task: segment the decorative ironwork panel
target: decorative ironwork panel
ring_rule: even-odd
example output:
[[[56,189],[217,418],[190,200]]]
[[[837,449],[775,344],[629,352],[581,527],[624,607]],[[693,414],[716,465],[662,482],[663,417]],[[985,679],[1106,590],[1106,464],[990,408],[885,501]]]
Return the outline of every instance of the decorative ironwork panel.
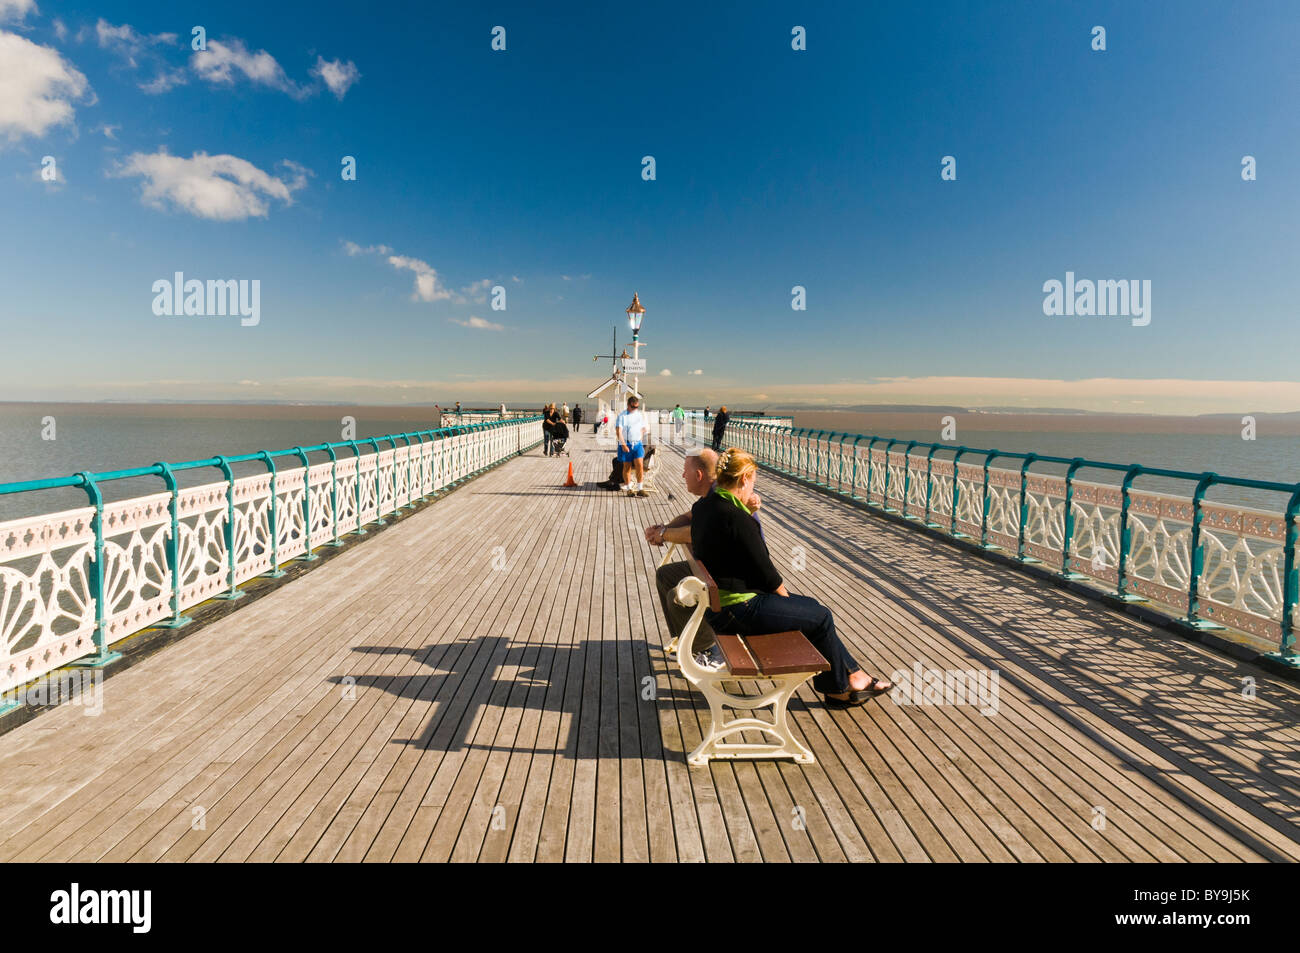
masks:
[[[229,555],[226,544],[226,536],[229,483],[221,482],[179,490],[177,503],[179,524],[178,551],[181,609],[192,606],[212,597],[226,588]]]
[[[94,652],[95,607],[89,575],[94,556],[93,506],[0,523],[0,691],[5,691]]]
[[[112,642],[169,615],[172,579],[167,557],[167,547],[171,536],[170,493],[162,493],[104,504],[101,518],[104,563],[101,597],[104,603],[104,622],[107,642]]]

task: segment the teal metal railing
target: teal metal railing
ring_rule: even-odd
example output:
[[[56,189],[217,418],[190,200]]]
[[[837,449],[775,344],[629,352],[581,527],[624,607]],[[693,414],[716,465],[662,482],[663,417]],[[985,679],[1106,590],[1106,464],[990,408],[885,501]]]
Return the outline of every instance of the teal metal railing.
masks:
[[[1300,485],[1144,466],[836,432],[735,419],[727,426],[726,443],[743,448],[768,468],[984,549],[1002,551],[1018,563],[1034,564],[1062,578],[1085,582],[1126,602],[1144,602],[1195,630],[1234,628],[1272,644],[1270,657],[1297,668],[1296,633],[1300,583],[1296,561]],[[1206,499],[1212,489],[1226,487],[1278,495],[1278,507],[1267,510]],[[1185,484],[1186,493],[1135,486],[1142,479]],[[704,444],[712,441],[711,428],[692,419],[690,437]],[[1080,470],[1112,474],[1115,483],[1079,479]],[[1042,472],[1048,466],[1065,472]]]
[[[0,694],[68,663],[101,667],[120,657],[111,644],[143,628],[159,625],[179,627],[190,621],[182,611],[210,598],[239,599],[239,584],[257,575],[283,576],[282,566],[291,559],[313,560],[320,545],[342,546],[342,534],[366,534],[365,527],[446,489],[542,442],[541,417],[535,416],[252,453],[0,485],[0,497],[73,487],[88,494],[85,507],[0,522]],[[164,492],[107,502],[103,490],[110,482],[154,476],[164,483]],[[220,482],[181,487],[178,474],[209,468],[220,471]],[[266,472],[237,477],[232,465],[260,463]],[[328,459],[312,464],[310,453],[324,453]],[[295,458],[287,467],[276,463],[286,457]]]

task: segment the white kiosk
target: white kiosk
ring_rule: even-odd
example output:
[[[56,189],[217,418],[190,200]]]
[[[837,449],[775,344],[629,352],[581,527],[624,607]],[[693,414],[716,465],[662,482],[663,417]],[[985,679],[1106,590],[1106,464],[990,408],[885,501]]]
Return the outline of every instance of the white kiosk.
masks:
[[[614,422],[619,414],[625,409],[628,396],[635,395],[640,401],[642,395],[626,382],[624,373],[620,370],[616,370],[611,377],[587,395],[588,399],[598,399],[598,408],[595,420],[599,425],[596,432],[597,446],[615,448],[617,444],[613,429]]]

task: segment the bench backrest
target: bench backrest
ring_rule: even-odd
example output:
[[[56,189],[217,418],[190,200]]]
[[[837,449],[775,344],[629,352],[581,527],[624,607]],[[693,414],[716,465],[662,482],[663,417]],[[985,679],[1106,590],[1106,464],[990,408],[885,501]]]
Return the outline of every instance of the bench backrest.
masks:
[[[688,548],[687,553],[687,561],[692,574],[701,580],[707,588],[709,596],[709,605],[713,612],[721,612],[720,594],[717,586],[704,564],[696,559]]]

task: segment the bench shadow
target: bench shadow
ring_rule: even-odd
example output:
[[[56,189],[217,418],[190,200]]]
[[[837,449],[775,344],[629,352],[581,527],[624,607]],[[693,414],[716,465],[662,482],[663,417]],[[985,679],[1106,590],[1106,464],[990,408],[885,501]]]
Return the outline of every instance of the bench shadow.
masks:
[[[502,636],[486,636],[415,648],[395,646],[356,646],[353,651],[367,655],[403,655],[422,663],[429,671],[414,674],[388,675],[365,673],[331,675],[332,684],[355,686],[358,700],[366,690],[377,690],[433,708],[417,738],[394,738],[392,742],[443,752],[471,749],[554,755],[565,758],[628,757],[663,757],[658,705],[667,702],[677,706],[695,704],[690,688],[679,676],[664,687],[664,662],[641,639],[586,640],[570,645],[515,643]],[[654,698],[644,699],[646,676],[654,682]],[[668,755],[684,759],[684,753],[669,751]]]

